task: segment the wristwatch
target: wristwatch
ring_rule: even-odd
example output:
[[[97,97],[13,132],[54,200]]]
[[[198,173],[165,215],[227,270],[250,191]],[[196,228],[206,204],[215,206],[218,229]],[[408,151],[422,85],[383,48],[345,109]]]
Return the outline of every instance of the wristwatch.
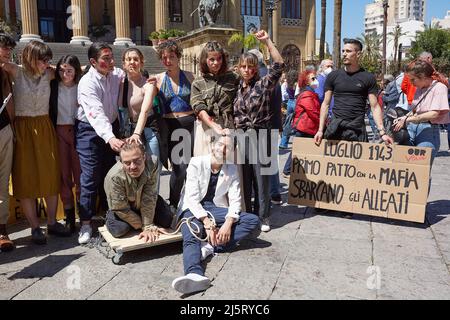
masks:
[[[378,129],[380,136],[381,137],[387,134],[386,133],[386,132],[384,128],[380,128],[382,129]]]

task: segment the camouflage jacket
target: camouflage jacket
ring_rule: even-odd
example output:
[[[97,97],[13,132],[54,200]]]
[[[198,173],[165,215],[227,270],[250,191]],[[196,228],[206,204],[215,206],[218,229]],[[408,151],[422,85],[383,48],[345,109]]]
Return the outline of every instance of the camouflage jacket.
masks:
[[[216,76],[208,74],[198,77],[194,80],[191,86],[191,105],[197,115],[204,109],[214,121],[222,126],[222,128],[234,128],[233,105],[239,83],[239,76],[233,72],[226,72],[226,73]]]
[[[116,214],[119,218],[128,223],[135,229],[144,229],[153,226],[157,197],[157,181],[156,172],[157,166],[151,161],[147,161],[144,172],[139,178],[132,178],[124,171],[122,163],[119,162],[110,170],[105,179],[104,187],[107,198],[109,210]]]

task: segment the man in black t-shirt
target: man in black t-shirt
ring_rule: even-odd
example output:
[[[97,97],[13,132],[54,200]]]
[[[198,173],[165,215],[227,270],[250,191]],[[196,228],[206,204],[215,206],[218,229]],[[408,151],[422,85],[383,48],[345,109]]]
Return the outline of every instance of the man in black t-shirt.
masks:
[[[377,101],[378,87],[374,75],[365,71],[359,64],[359,60],[362,50],[362,45],[360,41],[352,39],[344,39],[343,59],[344,69],[336,70],[329,75],[325,83],[325,97],[321,109],[320,122],[319,129],[314,139],[316,144],[320,144],[323,138],[331,140],[339,140],[367,142],[367,134],[365,125],[366,101],[369,100],[373,115],[382,139],[386,144],[393,144],[392,138],[386,134],[383,124],[383,112]],[[325,131],[325,125],[331,100],[334,95],[334,107],[332,111],[332,118]]]

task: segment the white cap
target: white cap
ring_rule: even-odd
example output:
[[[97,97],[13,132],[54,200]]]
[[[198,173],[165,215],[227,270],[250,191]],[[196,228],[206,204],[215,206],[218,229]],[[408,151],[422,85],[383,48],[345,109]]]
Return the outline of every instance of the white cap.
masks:
[[[258,63],[261,65],[265,65],[264,58],[263,54],[258,50],[256,49],[252,49],[247,52],[253,54],[258,58]]]

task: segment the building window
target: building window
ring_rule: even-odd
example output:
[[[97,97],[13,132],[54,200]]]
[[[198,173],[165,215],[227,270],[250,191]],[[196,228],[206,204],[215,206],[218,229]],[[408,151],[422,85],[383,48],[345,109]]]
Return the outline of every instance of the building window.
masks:
[[[182,1],[180,0],[170,0],[169,3],[169,10],[170,22],[182,22]]]
[[[301,19],[301,0],[283,0],[282,3],[282,18],[295,19]]]
[[[241,0],[241,15],[256,16],[262,16],[262,0]]]
[[[38,0],[37,2],[39,25],[39,32],[45,42],[69,42],[73,32],[67,28],[67,19],[71,16],[67,13],[67,9],[71,4],[71,0]]]
[[[54,23],[54,19],[49,18],[45,18],[40,20],[40,36],[41,34],[43,40],[47,42],[54,42],[55,40]]]

